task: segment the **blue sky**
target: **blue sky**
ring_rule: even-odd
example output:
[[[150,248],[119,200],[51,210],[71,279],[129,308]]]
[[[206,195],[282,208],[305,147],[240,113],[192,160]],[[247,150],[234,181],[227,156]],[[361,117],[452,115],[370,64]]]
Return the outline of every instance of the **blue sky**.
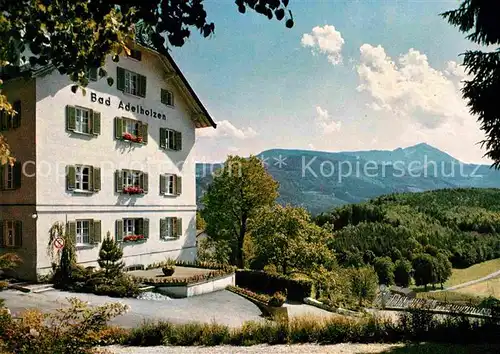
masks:
[[[441,149],[466,162],[489,162],[481,158],[484,153],[476,143],[484,138],[474,117],[470,116],[459,92],[464,75],[459,54],[472,46],[457,30],[446,23],[438,14],[459,5],[459,1],[384,1],[340,0],[320,1],[291,0],[289,7],[294,14],[295,26],[289,30],[282,23],[252,12],[239,14],[233,0],[204,0],[209,20],[216,23],[216,34],[208,40],[194,32],[183,48],[172,48],[172,55],[219,126],[216,130],[201,130],[197,131],[196,154],[198,161],[221,161],[229,154],[250,155],[271,148],[293,148],[329,151],[378,149],[393,149],[426,142]]]

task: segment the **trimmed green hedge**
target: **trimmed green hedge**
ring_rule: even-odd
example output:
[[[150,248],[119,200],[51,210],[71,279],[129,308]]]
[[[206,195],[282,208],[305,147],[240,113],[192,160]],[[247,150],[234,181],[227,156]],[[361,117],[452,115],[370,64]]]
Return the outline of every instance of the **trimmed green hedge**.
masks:
[[[262,271],[250,270],[237,270],[236,273],[235,282],[237,286],[251,290],[255,292],[272,295],[278,292],[284,293],[289,300],[303,302],[303,299],[311,296],[313,282],[309,280],[299,279],[293,279],[286,276],[271,274]]]

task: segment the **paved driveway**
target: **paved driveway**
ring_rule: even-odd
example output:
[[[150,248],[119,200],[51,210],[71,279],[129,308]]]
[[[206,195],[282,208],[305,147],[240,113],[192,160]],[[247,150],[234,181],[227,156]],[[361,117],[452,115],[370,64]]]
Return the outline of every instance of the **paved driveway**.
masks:
[[[162,301],[143,300],[126,298],[113,298],[88,294],[71,293],[56,290],[39,293],[24,293],[14,290],[7,290],[0,293],[0,298],[5,299],[5,305],[14,313],[30,308],[39,308],[45,311],[52,311],[67,304],[66,297],[76,297],[93,305],[98,305],[110,302],[119,302],[129,305],[132,309],[126,314],[115,318],[111,323],[130,328],[137,326],[145,320],[165,320],[173,323],[202,322],[215,322],[233,327],[237,327],[248,321],[262,321],[261,312],[257,306],[240,296],[225,290],[188,298]]]

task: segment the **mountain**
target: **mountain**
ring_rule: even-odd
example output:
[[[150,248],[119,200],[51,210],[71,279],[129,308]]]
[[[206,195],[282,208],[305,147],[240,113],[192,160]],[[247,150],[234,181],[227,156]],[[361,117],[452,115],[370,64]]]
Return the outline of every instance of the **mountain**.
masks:
[[[265,162],[268,171],[280,184],[278,202],[303,206],[314,215],[340,205],[365,201],[384,194],[406,192],[418,192],[431,190],[464,187],[489,188],[500,188],[500,172],[485,165],[466,164],[440,150],[425,143],[390,151],[382,150],[343,152],[326,152],[305,150],[277,149],[266,150],[257,155]],[[224,165],[220,164],[197,164],[197,193],[199,207],[201,197],[212,179],[212,173]]]

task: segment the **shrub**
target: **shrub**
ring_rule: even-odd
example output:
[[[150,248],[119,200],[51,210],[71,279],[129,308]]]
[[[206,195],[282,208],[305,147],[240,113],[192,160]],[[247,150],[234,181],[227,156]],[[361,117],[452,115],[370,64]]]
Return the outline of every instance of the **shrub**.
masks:
[[[282,293],[280,292],[276,292],[269,300],[268,304],[271,306],[276,307],[280,307],[284,304],[286,300],[286,296]]]
[[[238,294],[248,297],[263,303],[267,304],[270,302],[271,298],[269,295],[265,294],[256,293],[250,290],[235,286],[227,286],[226,289],[235,293]]]
[[[236,270],[236,285],[240,287],[249,289],[253,291],[272,295],[276,292],[281,292],[285,294],[289,300],[302,302],[305,297],[310,297],[311,295],[313,283],[311,280],[303,279],[293,279],[286,276],[274,274],[269,274],[262,271],[248,270]]]
[[[106,322],[112,318],[126,312],[128,308],[124,305],[118,304],[107,304],[91,308],[83,302],[75,298],[69,299],[70,307],[62,309],[55,313],[45,314],[38,309],[25,311],[20,316],[19,320],[14,320],[6,310],[0,316],[0,336],[5,350],[13,353],[26,354],[37,353],[42,354],[65,353],[85,354],[92,353],[94,346],[111,337],[102,332],[106,327]],[[99,337],[100,333],[104,337]]]

